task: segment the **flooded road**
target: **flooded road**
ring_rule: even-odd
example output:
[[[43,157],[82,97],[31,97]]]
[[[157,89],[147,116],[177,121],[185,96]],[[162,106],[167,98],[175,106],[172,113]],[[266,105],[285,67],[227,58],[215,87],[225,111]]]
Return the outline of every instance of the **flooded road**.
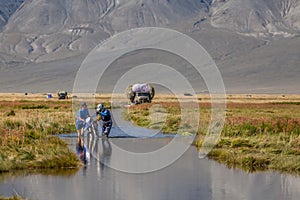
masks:
[[[198,158],[198,153],[195,147],[191,146],[176,162],[162,169],[149,173],[135,174],[122,172],[111,168],[106,165],[114,160],[117,166],[119,157],[116,152],[116,148],[120,147],[133,152],[143,152],[154,151],[166,145],[171,141],[173,136],[168,136],[160,134],[156,134],[154,138],[144,138],[145,135],[153,134],[152,130],[137,128],[125,123],[123,124],[118,124],[118,128],[113,127],[111,134],[111,138],[107,139],[98,138],[91,135],[85,138],[86,155],[81,157],[88,160],[86,166],[78,170],[56,171],[32,174],[17,174],[19,175],[5,174],[0,177],[0,194],[7,196],[17,194],[32,200],[61,200],[65,199],[80,200],[84,199],[89,200],[99,199],[104,200],[169,200],[177,199],[184,200],[217,199],[227,200],[238,199],[255,200],[259,199],[288,200],[298,200],[300,197],[300,178],[288,175],[283,175],[276,172],[260,172],[249,174],[240,170],[230,169],[223,165],[211,160]],[[79,154],[76,135],[66,135],[61,137],[69,144],[70,148]],[[129,136],[122,133],[121,129],[133,132]]]

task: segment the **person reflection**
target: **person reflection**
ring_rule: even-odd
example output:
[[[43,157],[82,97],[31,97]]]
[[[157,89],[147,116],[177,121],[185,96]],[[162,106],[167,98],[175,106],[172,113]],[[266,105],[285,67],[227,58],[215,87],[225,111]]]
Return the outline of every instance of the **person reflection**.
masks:
[[[104,178],[104,170],[106,166],[104,165],[109,165],[110,159],[112,153],[112,149],[110,141],[108,137],[97,137],[97,135],[93,134],[88,134],[87,140],[88,148],[92,157],[95,158],[92,160],[96,161],[97,169],[97,173],[100,178]]]
[[[84,138],[78,137],[78,140],[76,146],[76,153],[80,161],[85,165],[87,164],[87,157],[86,148],[84,144]]]
[[[105,169],[109,164],[111,155],[112,154],[112,150],[110,142],[108,137],[102,137],[101,142],[97,142],[97,149],[98,159],[97,164],[97,172],[99,177],[102,178],[104,177],[104,173]],[[102,147],[102,152],[100,149],[100,143]],[[99,145],[99,150],[98,148]]]
[[[103,175],[104,173],[104,169],[109,165],[110,159],[112,153],[112,149],[111,144],[108,137],[102,137],[102,141],[101,139],[102,145],[102,152],[101,156],[100,163],[101,174]]]

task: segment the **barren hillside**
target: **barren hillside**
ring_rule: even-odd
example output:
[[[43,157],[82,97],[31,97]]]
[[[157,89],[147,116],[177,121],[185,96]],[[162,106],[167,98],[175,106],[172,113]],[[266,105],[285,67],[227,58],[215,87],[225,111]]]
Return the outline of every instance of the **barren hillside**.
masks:
[[[99,43],[114,34],[131,28],[152,26],[172,28],[187,34],[199,42],[210,54],[217,63],[229,89],[235,92],[243,91],[284,92],[287,87],[289,92],[298,91],[300,83],[297,77],[299,73],[300,56],[300,0],[294,0],[50,0],[0,0],[0,63],[1,77],[0,82],[2,90],[8,91],[14,88],[19,91],[28,88],[35,90],[43,90],[43,84],[47,89],[63,86],[71,88],[77,70],[85,55]],[[114,74],[120,73],[123,69],[115,70]],[[59,80],[63,77],[64,82],[51,78],[55,77]],[[31,77],[34,72],[35,77]]]

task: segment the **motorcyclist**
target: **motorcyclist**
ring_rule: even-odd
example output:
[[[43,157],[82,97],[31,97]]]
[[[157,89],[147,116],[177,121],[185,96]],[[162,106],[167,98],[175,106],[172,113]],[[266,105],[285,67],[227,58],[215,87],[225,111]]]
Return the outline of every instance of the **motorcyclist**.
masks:
[[[109,135],[112,125],[112,121],[111,114],[109,110],[105,108],[103,104],[98,104],[96,110],[97,117],[97,121],[102,121],[102,133],[106,135],[107,136]]]

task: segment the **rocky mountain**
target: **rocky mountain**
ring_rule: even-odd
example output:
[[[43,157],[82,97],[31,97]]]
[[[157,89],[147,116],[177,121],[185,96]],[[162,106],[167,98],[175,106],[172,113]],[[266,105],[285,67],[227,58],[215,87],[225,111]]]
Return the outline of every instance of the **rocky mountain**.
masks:
[[[6,25],[10,17],[19,7],[24,1],[25,0],[0,0],[0,29],[1,31],[2,27]]]
[[[56,87],[56,82],[50,81],[49,75],[59,77],[57,70],[65,66],[63,78],[68,80],[71,87],[73,78],[80,64],[80,60],[93,48],[102,41],[114,34],[131,28],[152,26],[167,27],[183,32],[200,42],[216,61],[228,85],[233,88],[239,86],[237,91],[248,86],[253,86],[258,83],[268,83],[259,91],[268,91],[268,87],[276,90],[275,80],[271,78],[279,75],[280,85],[283,92],[286,85],[292,84],[294,89],[298,87],[298,76],[300,60],[299,56],[300,52],[300,0],[295,0],[0,0],[0,64],[1,76],[0,85],[11,82],[14,86],[7,86],[6,91],[14,87],[16,82],[10,75],[16,74],[16,68],[22,80],[19,84],[23,91],[26,86],[37,87],[33,80],[29,84],[28,79],[32,78],[32,69],[42,76],[36,76],[36,83],[47,79],[47,88]]]
[[[212,5],[211,12],[211,22],[213,26],[218,27],[226,28],[236,32],[257,37],[262,36],[275,36],[292,37],[300,32],[300,0],[215,0]]]
[[[165,26],[178,29],[179,22],[183,22],[188,23],[195,28],[201,27],[203,21],[207,21],[214,27],[227,29],[234,32],[251,36],[260,37],[280,36],[287,37],[292,37],[300,33],[300,1],[296,0],[179,0],[50,0],[12,0],[6,1],[2,0],[0,14],[0,26],[3,30],[0,36],[0,52],[4,55],[12,55],[24,58],[33,62],[40,62],[58,59],[76,55],[91,49],[102,40],[117,32],[136,27],[153,26]]]
[[[0,37],[1,41],[0,52],[4,52],[10,54],[17,54],[35,62],[40,62],[69,56],[74,54],[92,49],[98,43],[102,40],[117,32],[131,28],[146,26],[162,26],[173,23],[199,13],[202,9],[207,7],[206,3],[193,0],[143,0],[64,0],[26,0],[20,9],[17,10],[9,19]]]

